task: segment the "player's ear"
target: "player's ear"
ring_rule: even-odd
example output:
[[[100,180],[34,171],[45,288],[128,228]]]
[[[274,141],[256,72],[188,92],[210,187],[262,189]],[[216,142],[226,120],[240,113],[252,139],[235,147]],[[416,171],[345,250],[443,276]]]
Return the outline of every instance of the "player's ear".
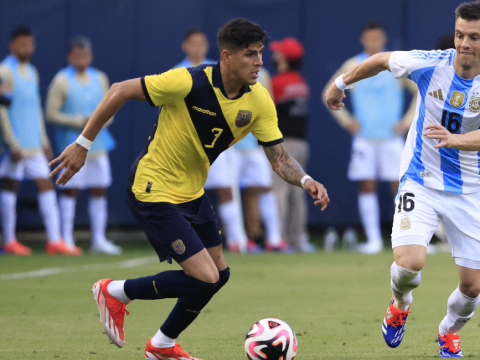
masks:
[[[230,59],[231,53],[229,50],[225,49],[223,51],[222,49],[220,56],[221,56],[221,60],[228,64],[230,63]]]

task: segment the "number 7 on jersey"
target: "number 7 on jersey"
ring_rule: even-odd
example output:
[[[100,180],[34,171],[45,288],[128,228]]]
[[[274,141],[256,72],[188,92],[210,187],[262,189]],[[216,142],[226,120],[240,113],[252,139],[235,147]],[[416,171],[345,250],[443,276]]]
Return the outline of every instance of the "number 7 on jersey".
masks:
[[[212,131],[215,135],[214,136],[213,142],[209,145],[204,145],[206,149],[207,148],[213,148],[215,144],[215,143],[218,139],[222,133],[223,131],[223,129],[219,128],[213,128]]]

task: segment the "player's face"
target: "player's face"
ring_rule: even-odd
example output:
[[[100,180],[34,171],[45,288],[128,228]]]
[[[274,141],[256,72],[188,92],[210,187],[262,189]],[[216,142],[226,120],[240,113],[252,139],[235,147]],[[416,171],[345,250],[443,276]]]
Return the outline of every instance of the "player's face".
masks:
[[[90,48],[81,49],[79,48],[73,48],[68,55],[67,58],[68,63],[76,68],[76,70],[81,72],[91,65],[93,58],[92,52]]]
[[[360,39],[365,51],[370,55],[373,55],[383,51],[387,41],[387,38],[384,31],[381,29],[368,29],[370,30],[365,30],[362,34]]]
[[[256,83],[259,76],[260,66],[263,66],[262,56],[264,45],[260,43],[251,44],[246,48],[240,50],[230,55],[230,69],[240,82],[245,85],[253,85]]]
[[[10,49],[12,54],[21,62],[25,62],[30,61],[34,53],[35,49],[35,42],[33,36],[17,36],[10,44]]]
[[[188,58],[195,62],[202,62],[206,57],[208,50],[209,46],[208,41],[205,35],[201,33],[193,33],[182,45],[182,49],[186,54]]]
[[[457,50],[457,54],[456,58],[462,67],[468,69],[475,65],[479,67],[480,61],[480,20],[472,21],[468,21],[458,17],[455,27],[455,46]]]

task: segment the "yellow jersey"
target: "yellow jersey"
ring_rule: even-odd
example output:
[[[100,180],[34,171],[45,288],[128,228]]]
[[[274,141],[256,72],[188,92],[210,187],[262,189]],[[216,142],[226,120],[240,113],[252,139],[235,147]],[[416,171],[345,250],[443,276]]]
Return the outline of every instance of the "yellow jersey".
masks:
[[[243,87],[237,97],[229,99],[224,91],[219,63],[189,68],[174,69],[159,75],[145,76],[141,81],[144,93],[151,106],[161,106],[158,121],[143,151],[132,167],[130,174],[129,186],[136,199],[143,202],[166,202],[177,204],[191,201],[204,195],[203,187],[207,178],[208,170],[219,154],[252,132],[262,146],[272,146],[282,142],[283,138],[279,129],[275,106],[267,90],[258,82],[254,85]]]

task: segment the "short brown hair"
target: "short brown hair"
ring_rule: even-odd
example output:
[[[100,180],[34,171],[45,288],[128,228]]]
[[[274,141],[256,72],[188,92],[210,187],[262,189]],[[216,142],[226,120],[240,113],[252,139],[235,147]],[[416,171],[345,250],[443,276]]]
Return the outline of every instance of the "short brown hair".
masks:
[[[479,20],[480,18],[480,1],[475,1],[473,2],[468,2],[470,3],[465,2],[458,6],[455,11],[456,19],[461,18],[468,21],[472,21]]]
[[[217,36],[217,42],[219,50],[221,51],[226,48],[235,51],[245,48],[252,44],[260,42],[265,46],[268,42],[268,34],[261,27],[261,26],[246,19],[238,18],[230,20],[222,25]]]

